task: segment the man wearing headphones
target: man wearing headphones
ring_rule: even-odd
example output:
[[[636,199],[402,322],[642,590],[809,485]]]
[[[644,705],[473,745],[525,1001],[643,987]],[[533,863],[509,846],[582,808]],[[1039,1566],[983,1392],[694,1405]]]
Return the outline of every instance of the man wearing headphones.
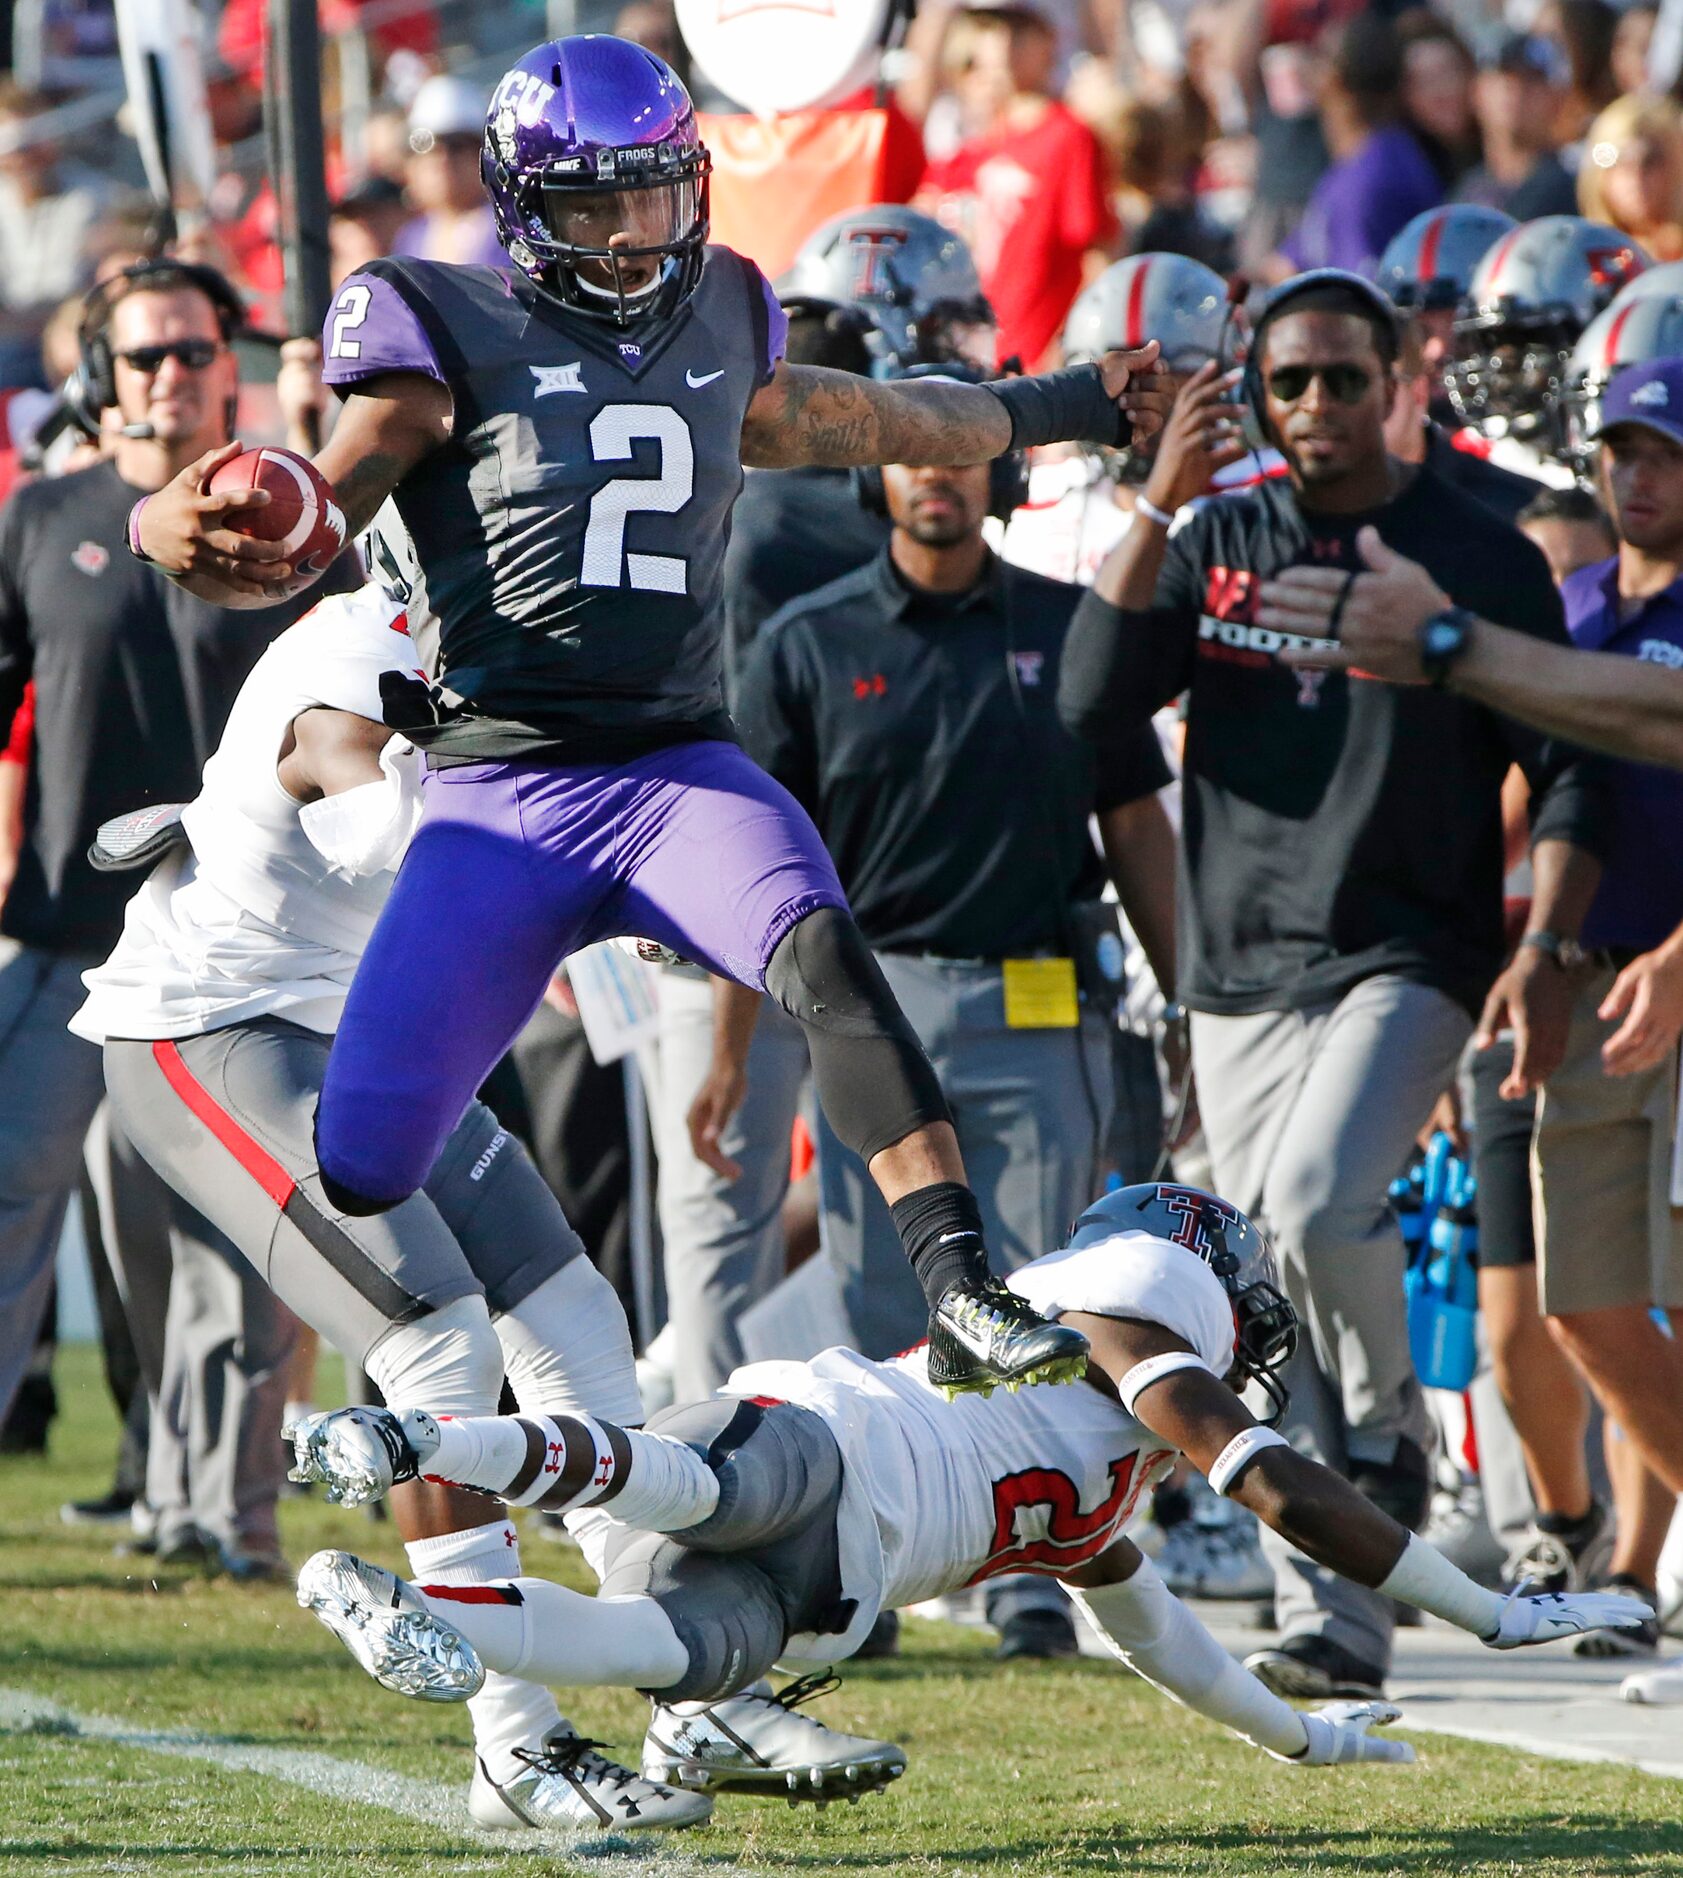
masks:
[[[123,270],[93,292],[82,329],[81,386],[90,412],[104,412],[110,453],[88,470],[21,488],[0,514],[0,738],[4,737],[33,676],[36,712],[20,864],[0,915],[0,1419],[13,1397],[51,1287],[54,1251],[81,1162],[83,1137],[104,1092],[99,1050],[64,1028],[83,996],[80,975],[115,945],[133,881],[93,871],[85,854],[101,821],[140,804],[190,799],[240,686],[267,644],[312,603],[304,597],[262,617],[197,601],[127,552],[125,530],[134,501],[231,437],[239,379],[229,342],[245,317],[235,290],[211,269],[163,259]]]
[[[1065,723],[1103,750],[1171,698],[1188,692],[1178,993],[1190,1009],[1193,1060],[1217,1185],[1238,1207],[1265,1218],[1306,1334],[1294,1359],[1288,1431],[1296,1447],[1344,1473],[1402,1524],[1418,1527],[1427,1505],[1426,1425],[1405,1327],[1402,1242],[1384,1196],[1477,1020],[1481,1034],[1516,1033],[1515,1094],[1538,1083],[1562,1060],[1571,990],[1548,950],[1574,938],[1599,876],[1602,794],[1585,761],[1485,709],[1440,693],[1291,670],[1281,654],[1303,640],[1258,621],[1262,583],[1297,563],[1356,574],[1361,527],[1424,565],[1455,602],[1553,645],[1566,643],[1561,607],[1542,555],[1514,529],[1446,481],[1431,462],[1408,466],[1387,455],[1384,429],[1396,392],[1398,328],[1389,300],[1361,277],[1324,268],[1277,289],[1256,327],[1244,386],[1265,436],[1284,454],[1289,476],[1207,505],[1170,536],[1174,514],[1244,449],[1226,380],[1212,366],[1194,375],[1180,396],[1130,532],[1106,563],[1072,625],[1059,703]],[[1251,1664],[1280,1694],[1377,1694],[1388,1666],[1393,1616],[1389,1600],[1330,1576],[1269,1534],[1282,1641]],[[1503,954],[1500,786],[1516,760],[1533,787],[1534,939],[1498,977]]]
[[[1168,782],[1168,771],[1148,724],[1113,742],[1098,762],[1058,725],[1054,704],[1064,636],[1080,590],[1003,563],[985,545],[983,522],[1007,517],[1026,497],[1023,461],[1011,456],[989,466],[864,470],[857,480],[861,502],[893,525],[886,548],[866,566],[791,603],[766,624],[743,672],[736,711],[746,747],[807,808],[832,855],[862,930],[946,1089],[989,1236],[1007,1270],[1047,1254],[1097,1190],[1113,1100],[1108,1038],[1121,988],[1121,948],[1113,911],[1098,904],[1105,873],[1087,830],[1090,812],[1106,822]],[[882,1359],[918,1341],[925,1313],[887,1212],[861,1164],[820,1121],[819,1156],[823,1242],[840,1275],[854,1344]],[[990,1585],[989,1612],[1008,1655],[1073,1654],[1074,1628],[1061,1592],[1041,1581],[1013,1578]],[[1140,893],[1139,879],[1117,869],[1118,887]],[[957,377],[963,366],[912,368]],[[1172,877],[1151,886],[1172,902]]]

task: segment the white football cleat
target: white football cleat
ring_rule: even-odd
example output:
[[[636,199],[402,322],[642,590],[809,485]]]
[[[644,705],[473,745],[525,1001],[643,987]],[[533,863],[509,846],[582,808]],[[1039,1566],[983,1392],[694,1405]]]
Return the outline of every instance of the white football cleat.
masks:
[[[792,1805],[806,1800],[822,1807],[837,1797],[856,1802],[862,1795],[882,1789],[905,1772],[906,1753],[892,1743],[848,1735],[797,1712],[798,1704],[839,1687],[839,1679],[825,1673],[801,1678],[773,1696],[763,1683],[756,1690],[714,1702],[655,1703],[641,1757],[644,1778],[695,1790],[783,1794]]]
[[[1683,1705],[1683,1657],[1667,1664],[1635,1672],[1625,1677],[1619,1686],[1619,1695],[1627,1702],[1646,1705]]]
[[[485,1681],[485,1668],[470,1642],[445,1620],[433,1614],[415,1590],[391,1572],[340,1550],[323,1550],[308,1559],[299,1574],[296,1598],[333,1632],[374,1679],[396,1693],[427,1702],[460,1702],[477,1694]]]
[[[382,1407],[355,1406],[311,1415],[282,1429],[282,1436],[294,1447],[295,1465],[287,1477],[297,1483],[326,1485],[328,1502],[356,1507],[381,1498],[395,1485],[417,1478],[421,1465],[436,1451],[439,1441],[438,1422],[424,1411],[410,1410],[398,1415]]]
[[[601,1745],[563,1727],[546,1736],[540,1749],[514,1749],[515,1756],[524,1763],[519,1774],[500,1782],[492,1778],[482,1759],[477,1759],[469,1804],[474,1821],[484,1827],[608,1831],[679,1829],[703,1823],[713,1814],[713,1799],[698,1792],[686,1792],[645,1778],[596,1751]]]

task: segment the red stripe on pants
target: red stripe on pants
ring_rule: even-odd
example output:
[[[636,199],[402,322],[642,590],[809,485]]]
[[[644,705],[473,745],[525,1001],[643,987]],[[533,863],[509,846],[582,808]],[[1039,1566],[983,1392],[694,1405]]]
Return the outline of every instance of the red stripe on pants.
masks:
[[[284,1209],[297,1187],[292,1175],[225,1111],[188,1069],[174,1040],[156,1040],[151,1047],[154,1058],[173,1091],[243,1167],[277,1206]]]

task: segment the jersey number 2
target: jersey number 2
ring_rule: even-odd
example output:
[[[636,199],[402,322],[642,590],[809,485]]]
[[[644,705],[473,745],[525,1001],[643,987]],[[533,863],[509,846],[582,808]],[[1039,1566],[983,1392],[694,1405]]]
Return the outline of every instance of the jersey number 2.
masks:
[[[584,541],[580,579],[583,586],[616,588],[624,584],[635,590],[684,595],[687,585],[687,565],[680,556],[625,552],[624,539],[627,515],[641,511],[672,514],[684,508],[693,494],[694,456],[692,437],[684,418],[670,406],[610,404],[598,411],[589,428],[592,457],[598,463],[631,461],[636,440],[652,440],[660,446],[660,473],[655,477],[614,478],[603,485],[591,500]]]

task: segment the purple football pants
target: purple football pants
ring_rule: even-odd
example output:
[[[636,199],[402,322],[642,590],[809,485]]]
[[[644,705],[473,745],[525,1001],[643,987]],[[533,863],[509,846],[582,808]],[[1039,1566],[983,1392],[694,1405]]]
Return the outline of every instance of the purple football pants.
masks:
[[[393,1204],[420,1188],[478,1087],[537,1009],[553,972],[567,955],[599,940],[627,934],[659,941],[716,973],[759,988],[776,946],[799,921],[820,908],[847,906],[834,866],[810,820],[790,795],[733,744],[707,740],[667,747],[626,763],[561,767],[517,762],[478,764],[429,772],[422,820],[357,972],[326,1069],[317,1115],[316,1146],[322,1172],[341,1187],[376,1204]]]

